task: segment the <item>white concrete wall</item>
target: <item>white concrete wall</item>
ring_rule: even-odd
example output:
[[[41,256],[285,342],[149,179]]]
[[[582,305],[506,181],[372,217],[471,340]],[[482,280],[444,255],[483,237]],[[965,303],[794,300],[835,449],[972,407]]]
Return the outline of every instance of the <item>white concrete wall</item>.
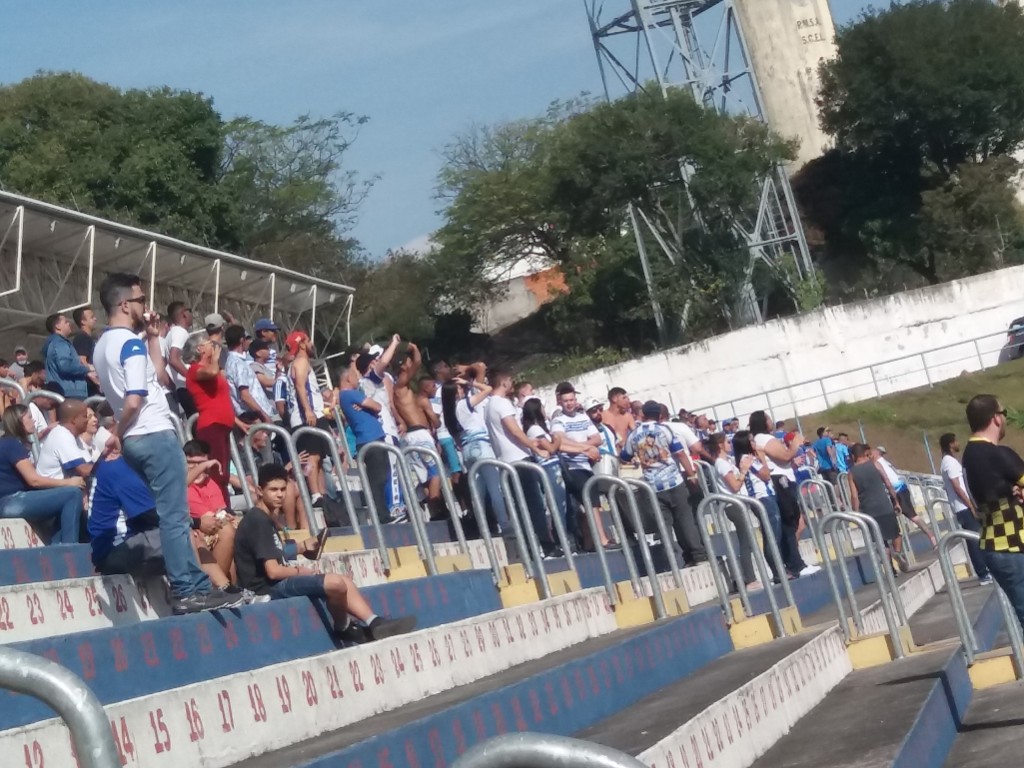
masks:
[[[736,0],[735,8],[760,89],[766,121],[775,131],[787,138],[797,138],[800,142],[797,160],[792,167],[794,171],[818,155],[831,143],[829,137],[821,130],[818,120],[818,111],[814,101],[820,86],[818,67],[821,61],[836,57],[835,29],[827,0]]]
[[[777,419],[816,412],[843,401],[850,402],[924,385],[996,364],[1011,319],[1024,315],[1024,267],[1012,267],[987,274],[878,299],[829,308],[745,328],[723,335],[591,372],[573,379],[578,391],[603,400],[611,386],[623,386],[633,399],[662,401],[675,411],[681,407],[712,413],[719,419],[735,415],[743,419],[753,410],[768,409]],[[545,402],[553,402],[553,386],[542,391]],[[975,344],[972,339],[989,336]]]

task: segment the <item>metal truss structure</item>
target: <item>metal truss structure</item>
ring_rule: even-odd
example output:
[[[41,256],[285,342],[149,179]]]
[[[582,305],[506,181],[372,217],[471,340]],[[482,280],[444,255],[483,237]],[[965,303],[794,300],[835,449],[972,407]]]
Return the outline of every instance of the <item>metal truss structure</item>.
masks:
[[[180,300],[192,308],[199,324],[206,313],[229,311],[238,323],[250,328],[259,317],[272,317],[285,333],[297,327],[307,331],[323,351],[341,327],[347,345],[354,289],[285,269],[196,245],[5,192],[0,192],[0,356],[10,355],[15,345],[24,345],[33,355],[45,338],[44,317],[91,305],[103,319],[96,291],[106,274],[127,271],[142,276],[150,307],[162,314],[171,301]]]
[[[673,88],[687,89],[703,106],[731,114],[747,114],[765,122],[758,86],[732,0],[583,0],[607,100],[647,88],[655,81],[664,93]],[[764,298],[755,296],[752,284],[753,269],[760,261],[773,269],[790,257],[800,279],[813,278],[813,266],[786,171],[778,166],[762,178],[751,179],[758,205],[748,216],[734,220],[733,228],[749,250],[741,311],[747,320],[760,322],[764,315]],[[643,210],[635,209],[629,213],[660,332],[664,333],[664,321],[653,292],[648,261],[646,232],[664,255],[675,265],[686,258],[677,239]]]

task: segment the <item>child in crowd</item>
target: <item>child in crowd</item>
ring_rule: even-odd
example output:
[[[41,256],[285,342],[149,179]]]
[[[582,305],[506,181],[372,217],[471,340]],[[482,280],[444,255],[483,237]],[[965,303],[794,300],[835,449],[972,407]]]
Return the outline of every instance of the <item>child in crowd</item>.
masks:
[[[268,595],[272,600],[303,596],[324,599],[335,624],[335,630],[341,639],[349,644],[379,640],[412,631],[416,622],[414,616],[389,619],[378,616],[350,578],[339,574],[318,574],[313,569],[286,565],[284,546],[275,518],[280,517],[287,489],[288,471],[276,464],[264,464],[259,471],[260,501],[244,515],[235,539],[235,563],[239,584],[259,595]],[[308,557],[317,551],[317,539],[311,538],[300,544],[300,550]],[[360,621],[360,626],[353,622],[352,617]]]

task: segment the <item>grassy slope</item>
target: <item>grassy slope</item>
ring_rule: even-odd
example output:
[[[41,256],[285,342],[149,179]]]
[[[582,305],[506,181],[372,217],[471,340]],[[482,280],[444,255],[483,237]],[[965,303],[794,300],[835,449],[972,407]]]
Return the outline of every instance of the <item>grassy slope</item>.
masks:
[[[872,445],[884,445],[897,466],[914,471],[931,471],[922,434],[926,432],[936,466],[940,460],[939,437],[943,432],[955,432],[963,444],[969,434],[964,414],[965,405],[974,394],[987,393],[996,395],[1011,412],[1011,423],[1005,441],[1024,456],[1024,360],[1019,360],[977,373],[964,375],[936,384],[934,388],[924,387],[866,401],[838,405],[822,413],[801,417],[801,423],[810,438],[818,426],[829,425],[835,434],[846,431],[854,441],[860,440],[859,419],[867,440]]]

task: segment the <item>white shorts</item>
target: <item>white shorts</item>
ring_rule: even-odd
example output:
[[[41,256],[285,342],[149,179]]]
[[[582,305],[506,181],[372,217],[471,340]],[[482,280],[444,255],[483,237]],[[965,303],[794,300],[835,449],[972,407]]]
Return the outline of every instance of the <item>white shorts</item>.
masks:
[[[420,452],[415,452],[406,456],[410,468],[416,476],[417,483],[421,485],[427,483],[430,479],[439,475],[437,464],[433,459]],[[417,429],[406,433],[403,439],[403,447],[412,446],[426,447],[436,452],[438,450],[432,435],[428,429]]]

